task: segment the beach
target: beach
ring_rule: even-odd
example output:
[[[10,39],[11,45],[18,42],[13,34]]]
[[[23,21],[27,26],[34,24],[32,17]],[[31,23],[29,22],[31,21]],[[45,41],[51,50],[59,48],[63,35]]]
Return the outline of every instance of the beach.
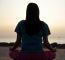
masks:
[[[9,55],[9,48],[7,47],[0,47],[0,60],[13,60],[9,57],[8,53]],[[53,60],[65,60],[65,49],[57,49],[56,56],[57,57]]]

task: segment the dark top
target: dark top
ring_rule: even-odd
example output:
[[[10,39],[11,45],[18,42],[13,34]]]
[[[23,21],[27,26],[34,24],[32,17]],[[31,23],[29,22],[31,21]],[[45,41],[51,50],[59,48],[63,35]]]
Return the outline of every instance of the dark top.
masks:
[[[50,33],[49,27],[48,26],[45,22],[41,21],[42,25],[42,28],[39,30],[41,31],[36,34],[32,36],[30,36],[26,33],[25,28],[25,23],[24,25],[25,20],[21,20],[17,25],[15,29],[15,33],[16,31],[22,38],[21,42],[22,40],[21,47],[22,51],[27,52],[39,52],[43,50],[42,43],[42,36],[44,39],[44,37],[49,35]]]

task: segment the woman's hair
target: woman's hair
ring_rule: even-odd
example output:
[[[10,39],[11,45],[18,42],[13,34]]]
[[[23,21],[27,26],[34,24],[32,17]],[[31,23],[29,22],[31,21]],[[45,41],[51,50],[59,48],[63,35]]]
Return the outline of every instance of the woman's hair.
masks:
[[[37,5],[38,4],[33,3],[29,3],[27,7],[26,13],[26,17],[27,21],[29,19],[39,19],[39,9]]]
[[[25,25],[26,23],[25,27],[26,25],[25,29],[26,31],[29,35],[33,35],[39,32],[40,31],[41,23],[40,19],[39,18],[39,9],[37,5],[38,4],[33,3],[29,3],[27,7],[26,14],[26,18]]]

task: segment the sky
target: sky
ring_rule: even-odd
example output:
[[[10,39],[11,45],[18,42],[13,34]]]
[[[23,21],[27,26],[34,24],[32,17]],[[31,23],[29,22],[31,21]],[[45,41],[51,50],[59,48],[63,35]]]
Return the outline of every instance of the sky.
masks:
[[[32,2],[36,3],[39,7],[40,13],[40,20],[41,20],[47,23],[50,29],[51,33],[51,35],[49,36],[54,37],[60,37],[65,38],[65,0],[0,0],[0,38],[12,38],[16,36],[16,33],[14,31],[17,24],[20,20],[24,20],[26,17],[26,10],[28,3]]]

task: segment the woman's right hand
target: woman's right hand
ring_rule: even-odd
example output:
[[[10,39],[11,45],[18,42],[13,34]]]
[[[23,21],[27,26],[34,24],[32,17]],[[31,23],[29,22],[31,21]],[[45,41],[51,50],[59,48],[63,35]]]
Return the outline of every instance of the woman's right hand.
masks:
[[[11,51],[15,50],[11,47],[8,49]]]

